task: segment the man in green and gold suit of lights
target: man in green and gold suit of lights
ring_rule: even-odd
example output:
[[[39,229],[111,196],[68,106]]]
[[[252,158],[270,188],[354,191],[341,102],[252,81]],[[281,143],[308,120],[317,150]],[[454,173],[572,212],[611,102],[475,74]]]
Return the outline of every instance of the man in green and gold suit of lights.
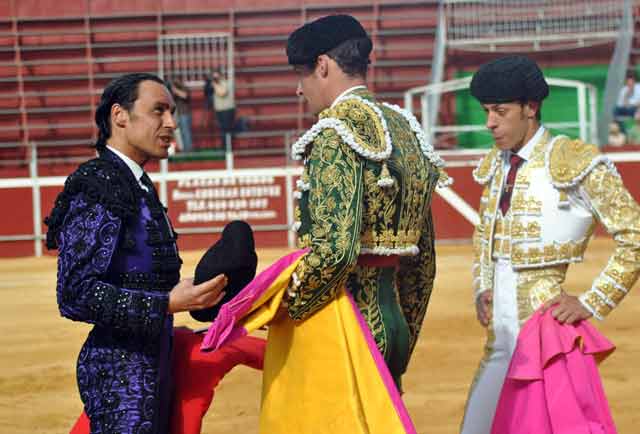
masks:
[[[434,230],[430,207],[434,187],[447,176],[440,169],[442,163],[426,140],[420,126],[412,115],[396,106],[377,101],[364,83],[373,43],[357,19],[347,15],[331,15],[306,24],[291,34],[287,46],[288,59],[298,76],[297,95],[305,98],[309,108],[320,120],[292,146],[293,157],[304,161],[303,174],[297,184],[296,228],[301,246],[311,249],[296,269],[285,300],[289,316],[296,321],[304,321],[331,301],[345,286],[357,304],[398,387],[419,334],[432,289],[435,273]]]

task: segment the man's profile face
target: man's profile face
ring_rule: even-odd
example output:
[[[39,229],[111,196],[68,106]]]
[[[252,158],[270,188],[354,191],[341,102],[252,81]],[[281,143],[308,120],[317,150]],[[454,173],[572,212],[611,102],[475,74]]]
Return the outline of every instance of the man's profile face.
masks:
[[[627,77],[626,84],[629,88],[631,88],[635,85],[636,81],[634,77]]]
[[[308,105],[310,112],[315,116],[327,107],[325,100],[323,89],[323,83],[318,72],[318,66],[317,64],[313,70],[308,67],[298,65],[293,68],[298,77],[298,83],[296,91],[296,95],[304,98]]]
[[[174,138],[174,132],[176,124],[173,114],[175,110],[175,103],[168,89],[163,85],[154,81],[147,80],[139,83],[138,96],[132,108],[128,113],[128,121],[125,128],[125,134],[129,151],[134,155],[128,155],[136,161],[143,164],[150,159],[158,159],[167,158],[170,146]]]
[[[535,110],[530,103],[523,104],[519,102],[511,102],[507,103],[497,103],[481,104],[486,114],[486,126],[492,133],[496,146],[502,150],[512,150],[516,153],[524,144],[524,140],[530,127],[529,120],[531,117],[535,117]]]

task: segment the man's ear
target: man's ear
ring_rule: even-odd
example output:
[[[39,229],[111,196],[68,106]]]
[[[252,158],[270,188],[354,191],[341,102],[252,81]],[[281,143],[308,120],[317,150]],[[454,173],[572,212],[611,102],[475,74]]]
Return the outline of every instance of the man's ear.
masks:
[[[126,126],[128,119],[128,113],[122,106],[118,104],[114,104],[111,108],[111,118],[112,124],[120,128],[124,128]]]
[[[325,78],[328,76],[329,70],[329,60],[330,60],[329,56],[323,54],[319,56],[318,56],[316,64],[315,73],[321,78]]]
[[[528,101],[526,105],[528,109],[527,116],[529,118],[535,118],[537,114],[540,109],[541,104],[537,101]]]

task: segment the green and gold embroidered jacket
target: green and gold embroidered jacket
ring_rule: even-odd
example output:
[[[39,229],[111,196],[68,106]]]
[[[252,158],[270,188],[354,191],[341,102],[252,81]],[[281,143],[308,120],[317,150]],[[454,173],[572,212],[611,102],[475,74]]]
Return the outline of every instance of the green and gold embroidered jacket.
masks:
[[[300,246],[311,248],[297,269],[289,290],[288,310],[292,319],[301,320],[312,314],[334,298],[338,290],[344,288],[349,275],[356,272],[358,255],[362,254],[385,255],[398,255],[402,257],[396,281],[399,301],[410,330],[412,348],[421,325],[432,288],[435,271],[434,237],[430,211],[431,195],[438,179],[442,163],[425,139],[421,127],[412,115],[396,106],[377,102],[367,91],[349,93],[330,108],[320,113],[320,120],[292,146],[293,156],[304,160],[303,174],[298,183],[298,205],[295,211]]]
[[[475,180],[484,186],[480,209],[480,222],[476,227],[474,238],[474,289],[477,294],[494,288],[493,261],[499,258],[509,260],[518,274],[517,285],[519,320],[525,322],[537,308],[561,292],[568,265],[575,262],[581,262],[596,223],[600,222],[613,237],[617,245],[606,267],[595,280],[592,287],[580,295],[581,302],[596,318],[603,319],[623,298],[640,276],[640,208],[624,186],[622,180],[611,161],[599,153],[597,147],[562,136],[553,138],[546,132],[541,141],[535,145],[529,161],[519,170],[515,180],[509,213],[503,218],[498,208],[505,175],[502,152],[495,148],[482,160],[474,173]]]

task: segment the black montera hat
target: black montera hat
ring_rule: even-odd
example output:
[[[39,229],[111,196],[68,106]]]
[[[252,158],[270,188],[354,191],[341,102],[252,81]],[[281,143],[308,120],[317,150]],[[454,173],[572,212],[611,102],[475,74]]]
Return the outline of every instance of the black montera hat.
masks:
[[[289,64],[294,65],[303,65],[313,63],[319,55],[324,54],[347,40],[356,39],[363,40],[358,49],[363,57],[368,57],[372,48],[372,42],[362,25],[353,17],[349,15],[329,15],[306,24],[296,30],[289,36],[286,48]]]
[[[535,62],[525,56],[511,55],[483,64],[473,76],[470,87],[471,94],[482,104],[499,103],[518,101],[541,101],[548,96],[549,90],[548,85],[541,70]]]
[[[218,314],[220,307],[231,299],[255,277],[257,264],[257,258],[252,230],[246,222],[240,221],[232,221],[224,228],[221,238],[209,248],[200,260],[195,271],[194,284],[200,284],[220,274],[226,275],[228,281],[222,301],[215,306],[205,309],[189,312],[195,320],[206,322],[214,320]]]

